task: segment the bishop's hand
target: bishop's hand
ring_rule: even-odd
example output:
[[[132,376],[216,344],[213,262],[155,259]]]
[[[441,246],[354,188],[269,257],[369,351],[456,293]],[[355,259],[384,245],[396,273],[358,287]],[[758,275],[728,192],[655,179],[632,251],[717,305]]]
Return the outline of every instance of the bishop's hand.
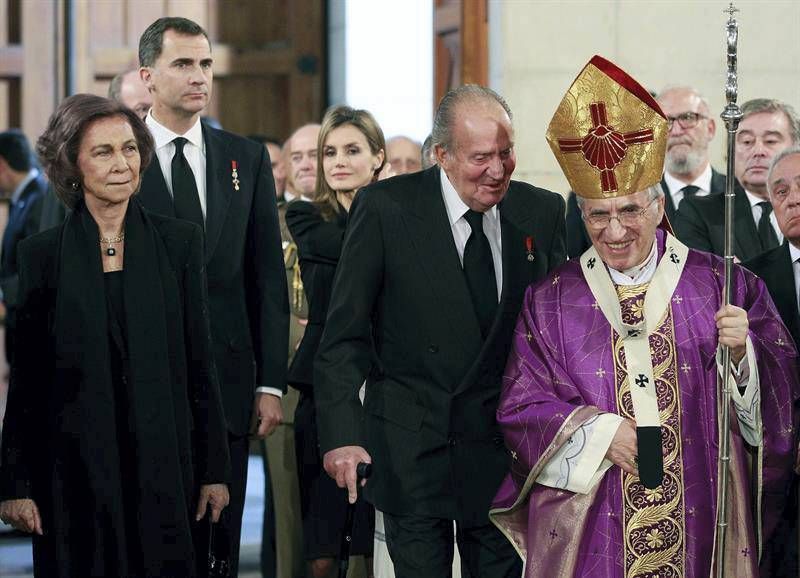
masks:
[[[734,364],[738,365],[746,353],[746,340],[749,329],[749,324],[747,314],[745,310],[733,305],[723,306],[715,315],[715,319],[718,332],[718,340],[720,345],[730,347],[731,351],[731,359]]]
[[[626,472],[633,475],[638,475],[638,447],[635,423],[629,419],[624,419],[620,424],[614,437],[606,453],[605,457]]]

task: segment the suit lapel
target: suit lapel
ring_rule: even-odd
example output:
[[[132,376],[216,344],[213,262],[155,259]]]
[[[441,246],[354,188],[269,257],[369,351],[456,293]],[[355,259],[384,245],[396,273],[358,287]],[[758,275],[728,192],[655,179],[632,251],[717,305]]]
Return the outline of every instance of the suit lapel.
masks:
[[[143,206],[153,213],[159,214],[175,218],[174,205],[158,160],[154,154],[152,160],[144,173],[142,179],[139,195],[140,200]]]
[[[773,289],[772,294],[775,304],[786,326],[797,344],[800,337],[800,319],[798,309],[797,296],[788,242],[784,243],[778,250],[773,252],[774,258],[769,266],[765,268],[765,272],[771,279],[764,281]]]
[[[664,178],[662,176],[661,182],[661,186],[664,193],[665,199],[665,210],[667,217],[668,221],[673,221],[676,209],[674,203],[670,190]]]
[[[206,263],[213,255],[221,234],[231,199],[233,187],[231,174],[232,170],[231,161],[238,160],[231,157],[226,143],[215,132],[204,125],[203,132],[206,148]],[[254,187],[256,183],[242,183],[243,187]]]
[[[409,231],[409,236],[416,248],[416,254],[427,278],[427,283],[436,296],[437,306],[449,323],[452,335],[461,342],[467,352],[474,354],[481,348],[480,328],[458,255],[442,194],[438,167],[433,167],[422,174],[422,185],[419,190],[414,192],[416,196],[412,210],[412,214],[406,221]]]
[[[529,209],[525,209],[519,202],[515,206],[509,194],[499,205],[501,224],[503,269],[503,289],[501,301],[501,305],[516,305],[521,298],[526,287],[536,279],[542,278],[547,273],[545,259],[540,258],[538,241],[534,231],[534,221],[530,218],[522,218],[523,214],[529,217],[534,213]],[[531,253],[528,253],[528,241],[530,241]]]
[[[533,280],[544,276],[545,270],[544,260],[539,258],[536,238],[532,231],[530,219],[520,219],[520,215],[527,215],[531,213],[514,204],[512,195],[508,194],[498,207],[501,227],[503,274],[502,294],[492,326],[486,340],[482,343],[480,353],[457,388],[457,393],[471,386],[475,374],[492,349],[496,348],[497,333],[501,331],[509,313],[517,315],[525,289]],[[527,241],[530,237],[533,261],[528,258]]]
[[[726,177],[712,168],[711,190],[710,191],[711,194],[718,194],[716,193],[724,194],[726,186]]]
[[[503,268],[502,294],[496,312],[492,326],[482,347],[482,352],[478,360],[483,358],[483,350],[488,346],[493,346],[496,332],[501,329],[504,313],[507,307],[514,305],[514,301],[518,299],[524,289],[530,282],[532,278],[529,274],[537,265],[536,260],[536,251],[533,236],[530,236],[533,250],[534,262],[528,261],[525,235],[510,219],[506,211],[499,209],[500,213],[502,247],[501,248]]]
[[[7,230],[13,230],[19,228],[19,222],[22,216],[26,214],[30,196],[34,194],[36,190],[40,185],[38,178],[30,181],[20,195],[17,201],[10,203]]]
[[[743,189],[737,186],[735,196],[735,214],[734,218],[735,222],[734,229],[736,232],[736,241],[735,253],[738,258],[743,261],[750,259],[761,253],[761,242],[759,238],[755,223],[753,219],[751,206]]]

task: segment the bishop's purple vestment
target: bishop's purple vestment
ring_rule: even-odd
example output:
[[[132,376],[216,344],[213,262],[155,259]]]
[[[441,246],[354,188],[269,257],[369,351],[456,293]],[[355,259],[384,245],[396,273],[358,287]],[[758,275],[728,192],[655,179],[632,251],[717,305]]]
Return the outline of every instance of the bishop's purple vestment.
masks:
[[[613,465],[587,495],[545,486],[535,481],[545,464],[584,422],[603,412],[634,418],[620,340],[596,303],[577,260],[570,261],[526,293],[506,371],[497,417],[513,459],[511,471],[500,487],[490,516],[526,560],[526,577],[710,577],[712,570],[716,527],[718,466],[717,337],[714,315],[721,308],[724,267],[723,259],[691,249],[665,315],[649,338],[661,421],[664,477],[661,486],[647,490],[636,477]],[[773,530],[786,493],[795,457],[795,402],[799,391],[795,348],[761,280],[736,265],[731,303],[748,311],[749,333],[758,365],[763,443],[760,448],[748,448],[739,431],[736,414],[731,407],[731,457],[727,543],[725,560],[726,576],[758,576],[759,551]],[[646,285],[616,287],[623,315],[641,316]],[[664,232],[658,231],[658,257],[664,254]]]

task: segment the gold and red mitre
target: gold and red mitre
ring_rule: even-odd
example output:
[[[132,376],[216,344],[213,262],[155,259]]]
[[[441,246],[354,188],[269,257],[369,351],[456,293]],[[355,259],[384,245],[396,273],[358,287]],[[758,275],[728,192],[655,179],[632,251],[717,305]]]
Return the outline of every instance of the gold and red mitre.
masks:
[[[620,197],[635,193],[659,182],[662,177],[666,146],[669,129],[665,115],[648,91],[626,73],[608,60],[596,55],[588,63],[573,82],[556,111],[546,132],[546,138],[572,189],[583,198],[602,199]]]

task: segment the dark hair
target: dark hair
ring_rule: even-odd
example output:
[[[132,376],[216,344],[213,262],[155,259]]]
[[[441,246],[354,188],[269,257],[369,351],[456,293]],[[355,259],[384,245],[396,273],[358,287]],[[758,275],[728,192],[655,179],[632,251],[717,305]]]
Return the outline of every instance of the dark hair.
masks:
[[[357,129],[364,135],[372,154],[375,155],[384,150],[384,158],[380,165],[373,173],[372,182],[376,180],[385,163],[385,151],[386,147],[384,134],[380,126],[369,111],[356,109],[344,105],[340,105],[329,108],[323,117],[318,138],[317,155],[317,163],[316,194],[314,202],[320,209],[322,215],[325,220],[333,220],[334,216],[339,212],[336,191],[326,182],[323,166],[324,147],[327,137],[334,129],[347,125],[351,125]]]
[[[251,134],[246,137],[253,141],[263,145],[271,144],[276,146],[280,148],[283,146],[281,142],[274,138],[270,136],[259,134]]]
[[[83,197],[82,178],[77,162],[81,141],[88,126],[95,121],[106,118],[123,117],[131,127],[138,145],[140,158],[140,174],[144,172],[150,162],[155,146],[149,130],[143,121],[131,110],[116,101],[90,94],[77,94],[64,99],[50,118],[46,130],[38,140],[36,146],[36,151],[57,195],[69,209],[73,209]]]
[[[760,98],[756,98],[743,103],[741,110],[743,115],[741,121],[751,115],[764,112],[769,113],[783,113],[787,120],[790,132],[789,136],[793,144],[800,144],[800,119],[792,106],[776,99]]]
[[[0,155],[14,171],[23,172],[29,171],[33,165],[32,160],[32,152],[27,139],[23,133],[17,129],[13,129],[0,133]]]
[[[145,66],[149,67],[153,66],[160,55],[162,51],[164,33],[169,30],[174,30],[176,33],[189,36],[204,36],[210,44],[206,31],[200,26],[194,22],[188,19],[180,17],[163,17],[152,23],[144,32],[141,36],[139,41],[138,54],[140,66]]]

